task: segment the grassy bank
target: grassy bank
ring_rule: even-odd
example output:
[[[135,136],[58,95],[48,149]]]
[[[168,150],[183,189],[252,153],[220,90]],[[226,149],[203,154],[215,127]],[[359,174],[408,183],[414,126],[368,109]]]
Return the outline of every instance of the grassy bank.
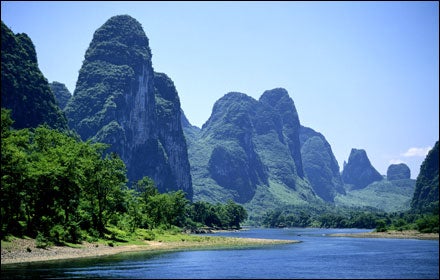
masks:
[[[1,246],[1,265],[8,264],[66,259],[103,256],[126,252],[143,251],[161,251],[215,249],[240,248],[280,244],[296,243],[300,241],[288,240],[258,239],[254,238],[240,238],[209,236],[191,235],[173,232],[174,231],[164,231],[160,233],[156,233],[154,240],[146,240],[143,238],[133,238],[129,240],[120,241],[110,240],[99,240],[95,242],[84,242],[81,244],[67,244],[64,246],[49,246],[45,248],[38,248],[36,239],[10,237],[8,241],[2,241]]]

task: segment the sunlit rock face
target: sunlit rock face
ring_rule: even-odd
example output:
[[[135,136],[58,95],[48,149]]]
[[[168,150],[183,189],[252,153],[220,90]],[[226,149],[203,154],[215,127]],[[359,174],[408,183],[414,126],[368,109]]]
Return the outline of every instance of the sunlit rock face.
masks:
[[[65,108],[70,127],[76,130],[83,140],[91,139],[95,141],[110,144],[110,151],[118,153],[126,165],[129,180],[133,182],[147,176],[153,179],[161,192],[180,190],[186,191],[188,197],[192,199],[192,187],[185,141],[180,123],[180,102],[172,81],[164,74],[155,74],[152,66],[149,42],[140,23],[129,15],[113,16],[95,32],[84,59],[73,96]],[[166,82],[168,86],[160,86]],[[173,96],[169,99],[170,91]]]
[[[366,154],[365,150],[359,149],[352,149],[347,163],[344,167],[342,174],[343,183],[352,185],[352,189],[361,189],[376,181],[379,181],[383,179],[382,175],[372,166]]]

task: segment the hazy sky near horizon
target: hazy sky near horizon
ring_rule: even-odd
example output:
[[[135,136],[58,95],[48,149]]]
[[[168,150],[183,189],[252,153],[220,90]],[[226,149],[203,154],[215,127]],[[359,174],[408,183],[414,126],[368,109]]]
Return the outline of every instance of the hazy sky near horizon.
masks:
[[[230,91],[242,92],[258,100],[265,90],[281,87],[286,89],[295,103],[301,124],[322,133],[330,144],[342,170],[343,162],[347,161],[352,148],[365,149],[372,164],[383,175],[390,164],[404,162],[411,168],[411,178],[416,178],[427,152],[439,138],[439,2],[283,2],[165,2],[87,2],[23,2],[1,1],[1,19],[15,33],[27,33],[35,45],[40,69],[48,80],[62,82],[73,93],[85,52],[93,37],[94,32],[114,15],[129,14],[141,23],[148,38],[154,70],[165,73],[174,81],[184,112],[192,124],[200,127],[209,119],[214,102]]]

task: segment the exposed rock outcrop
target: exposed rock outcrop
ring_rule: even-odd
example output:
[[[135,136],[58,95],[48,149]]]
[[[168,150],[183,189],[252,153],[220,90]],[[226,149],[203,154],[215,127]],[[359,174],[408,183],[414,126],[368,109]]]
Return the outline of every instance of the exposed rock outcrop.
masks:
[[[361,189],[376,181],[379,181],[383,179],[382,175],[372,166],[366,154],[365,150],[359,149],[352,149],[349,157],[348,162],[344,167],[342,174],[343,183],[353,185],[352,189]]]
[[[75,91],[65,110],[69,120],[69,125],[79,133],[84,141],[89,139],[110,144],[110,150],[119,154],[126,165],[129,180],[133,182],[147,176],[153,179],[161,192],[180,190],[186,191],[188,197],[192,199],[192,189],[186,144],[180,122],[180,102],[172,81],[164,74],[154,73],[148,39],[140,23],[128,15],[112,17],[96,31],[85,55],[85,59],[80,71]]]

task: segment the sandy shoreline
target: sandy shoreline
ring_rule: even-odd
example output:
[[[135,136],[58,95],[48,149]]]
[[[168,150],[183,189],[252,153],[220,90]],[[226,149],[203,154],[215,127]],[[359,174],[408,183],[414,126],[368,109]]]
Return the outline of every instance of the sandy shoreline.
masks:
[[[383,238],[406,239],[410,239],[433,240],[439,240],[439,233],[421,233],[417,231],[413,230],[408,230],[406,231],[398,231],[376,232],[354,233],[341,233],[331,234],[328,236],[341,237],[345,237],[366,238]]]
[[[65,246],[52,246],[46,249],[37,248],[34,239],[14,239],[1,248],[1,265],[46,261],[72,259],[79,258],[104,256],[127,252],[146,251],[189,250],[215,248],[229,248],[249,246],[256,246],[282,244],[297,243],[301,241],[293,240],[283,240],[269,239],[224,237],[222,238],[208,238],[203,240],[193,241],[164,242],[156,241],[144,241],[142,245],[125,245],[109,246],[104,244],[90,243],[84,242],[79,249]],[[409,231],[368,232],[362,233],[343,233],[331,234],[328,236],[341,237],[368,238],[393,238],[410,239],[439,240],[439,233],[421,233],[414,230]]]
[[[2,246],[1,251],[1,265],[33,262],[70,259],[78,258],[106,256],[125,252],[146,251],[186,250],[202,249],[209,248],[230,248],[248,246],[254,246],[297,243],[301,241],[289,240],[259,239],[255,238],[234,238],[213,238],[206,241],[186,241],[172,242],[144,241],[144,245],[121,245],[112,247],[104,244],[83,243],[80,248],[75,248],[64,246],[52,246],[46,249],[38,248],[35,245],[35,240],[31,239],[15,239],[6,246]]]

